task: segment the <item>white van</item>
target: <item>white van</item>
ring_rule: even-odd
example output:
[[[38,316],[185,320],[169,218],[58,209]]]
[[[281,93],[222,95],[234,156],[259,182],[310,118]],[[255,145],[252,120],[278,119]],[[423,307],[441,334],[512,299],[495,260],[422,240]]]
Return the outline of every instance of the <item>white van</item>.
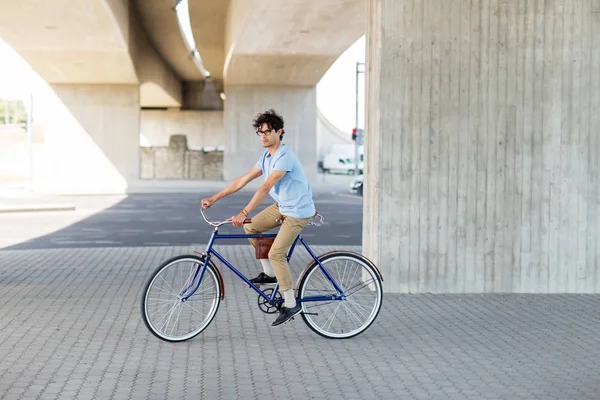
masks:
[[[353,174],[355,170],[355,164],[354,160],[355,156],[355,149],[353,145],[337,145],[333,147],[331,152],[325,155],[322,164],[323,173],[336,173]],[[359,155],[360,159],[359,164],[359,173],[362,173],[364,162],[363,152],[364,150],[363,146],[359,146]]]

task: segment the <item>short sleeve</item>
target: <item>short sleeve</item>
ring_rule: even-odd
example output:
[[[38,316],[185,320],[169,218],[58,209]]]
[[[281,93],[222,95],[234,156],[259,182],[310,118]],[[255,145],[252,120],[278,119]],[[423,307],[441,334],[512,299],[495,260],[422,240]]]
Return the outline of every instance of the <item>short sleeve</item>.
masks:
[[[293,157],[288,154],[290,153],[283,153],[275,162],[273,168],[273,170],[285,171],[291,171],[293,168],[294,162]]]
[[[264,164],[265,153],[263,153],[255,165],[258,169],[262,171],[264,175],[263,163]]]

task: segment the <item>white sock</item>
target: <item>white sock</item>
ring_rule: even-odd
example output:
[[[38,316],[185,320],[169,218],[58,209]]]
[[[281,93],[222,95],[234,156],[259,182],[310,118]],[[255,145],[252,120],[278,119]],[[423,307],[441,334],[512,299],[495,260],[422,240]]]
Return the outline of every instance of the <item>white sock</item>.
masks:
[[[284,306],[287,308],[294,308],[296,305],[296,301],[294,296],[293,289],[289,289],[287,290],[282,292],[284,297]]]
[[[264,273],[269,276],[272,277],[275,275],[271,264],[270,263],[269,259],[260,259],[260,260],[262,264]]]

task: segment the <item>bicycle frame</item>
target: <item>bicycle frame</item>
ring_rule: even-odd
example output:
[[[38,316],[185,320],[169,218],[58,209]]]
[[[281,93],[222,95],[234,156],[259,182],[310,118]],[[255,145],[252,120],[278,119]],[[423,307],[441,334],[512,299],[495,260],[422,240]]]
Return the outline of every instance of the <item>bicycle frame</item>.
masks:
[[[181,295],[185,302],[198,290],[211,257],[214,256],[224,264],[240,278],[244,281],[262,297],[267,301],[275,303],[283,302],[283,299],[276,300],[275,297],[278,292],[278,282],[274,285],[273,292],[270,297],[255,285],[241,272],[233,265],[213,248],[214,242],[218,239],[230,239],[267,238],[275,238],[278,234],[219,234],[217,226],[212,234],[206,249],[206,256],[202,268],[197,268],[191,284],[182,291]],[[333,295],[327,296],[314,296],[296,299],[297,302],[342,300],[346,297],[343,291],[337,283],[321,263],[318,258],[309,246],[299,234],[292,244],[287,255],[288,263],[299,240],[310,255],[317,263],[325,275],[333,285],[338,293],[337,297]],[[191,293],[185,294],[192,286],[198,276],[200,273],[200,277]]]

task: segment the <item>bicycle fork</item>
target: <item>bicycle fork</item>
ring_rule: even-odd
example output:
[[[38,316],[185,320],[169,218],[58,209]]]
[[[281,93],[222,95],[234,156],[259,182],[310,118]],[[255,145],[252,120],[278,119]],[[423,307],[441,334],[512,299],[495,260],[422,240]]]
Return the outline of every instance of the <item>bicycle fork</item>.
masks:
[[[186,288],[181,291],[177,297],[183,302],[187,301],[198,289],[202,281],[202,279],[207,268],[209,262],[209,258],[207,255],[201,268],[199,263],[196,264],[194,275],[189,284]],[[200,272],[200,276],[193,290],[188,294],[187,293],[194,284]]]

